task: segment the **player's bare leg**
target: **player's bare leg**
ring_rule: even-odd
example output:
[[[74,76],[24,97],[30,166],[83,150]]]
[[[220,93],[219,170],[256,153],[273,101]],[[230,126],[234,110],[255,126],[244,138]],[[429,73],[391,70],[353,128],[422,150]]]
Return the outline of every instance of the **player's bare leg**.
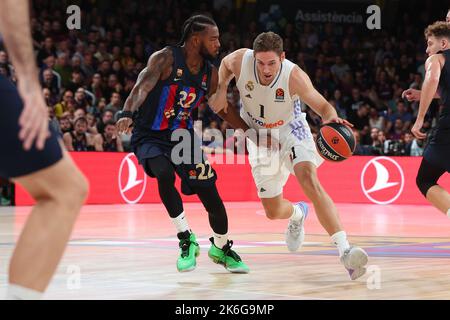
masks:
[[[450,194],[444,189],[438,185],[435,185],[429,189],[426,195],[427,200],[431,203],[438,209],[449,217],[450,217]]]
[[[304,231],[304,222],[308,213],[308,206],[303,202],[292,204],[289,200],[285,200],[281,194],[271,198],[261,198],[262,203],[267,217],[272,220],[279,219],[289,219],[288,226],[286,232],[286,243],[289,251],[294,252],[298,250],[303,244],[305,232]]]
[[[300,184],[305,194],[313,204],[318,218],[322,226],[323,226],[330,236],[338,232],[343,230],[342,226],[340,222],[337,208],[332,200],[323,188],[318,180],[316,166],[311,162],[300,162],[294,166],[294,171],[298,181]]]
[[[68,154],[64,151],[64,157],[56,164],[32,174],[14,179],[18,183],[24,187],[37,202],[30,215],[19,238],[11,260],[9,271],[9,284],[41,292],[45,291],[53,275],[62,256],[76,219],[88,192],[88,185],[87,181],[74,164]]]
[[[363,275],[366,271],[365,266],[368,261],[368,257],[363,249],[356,247],[350,246],[345,232],[342,227],[339,217],[338,211],[336,206],[330,197],[323,188],[318,180],[316,166],[311,162],[300,162],[294,166],[294,172],[306,196],[310,199],[314,206],[319,221],[331,237],[332,241],[337,246],[341,261],[348,271],[352,280],[356,279]]]

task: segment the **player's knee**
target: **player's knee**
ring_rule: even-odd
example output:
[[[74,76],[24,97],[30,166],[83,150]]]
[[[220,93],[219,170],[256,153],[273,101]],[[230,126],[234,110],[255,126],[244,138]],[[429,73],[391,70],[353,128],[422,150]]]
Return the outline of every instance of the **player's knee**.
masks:
[[[262,202],[266,216],[268,219],[272,220],[276,220],[280,218],[280,212],[281,214],[280,207],[281,203],[279,199],[280,198],[266,198],[262,199]]]
[[[88,196],[89,190],[89,183],[87,179],[83,174],[79,173],[79,177],[76,179],[78,180],[76,184],[77,191],[76,193],[78,197],[79,203],[80,201],[82,205],[84,203]]]
[[[426,197],[427,193],[431,187],[437,185],[437,180],[429,177],[427,177],[419,172],[419,173],[416,178],[416,184],[421,193]]]
[[[151,161],[147,160],[146,164],[144,167],[144,169],[147,174],[147,175],[151,175],[155,176],[159,183],[160,182],[168,182],[173,183],[175,180],[175,175],[173,167],[167,162],[161,162],[155,163]]]
[[[72,173],[70,178],[68,180],[68,185],[61,188],[61,191],[64,190],[62,200],[65,206],[69,208],[77,208],[81,207],[84,203],[88,195],[89,189],[89,185],[88,181],[84,175],[77,170]]]
[[[214,186],[211,188],[200,187],[194,188],[196,193],[200,195],[204,206],[207,212],[211,214],[218,214],[220,215],[225,214],[226,216],[226,210],[223,202],[220,196],[217,191],[218,190],[213,190],[217,187]]]
[[[219,199],[220,200],[216,200],[205,203],[205,208],[209,214],[226,214],[225,206],[224,206],[223,202]]]
[[[301,170],[301,171],[298,178],[301,185],[304,191],[309,194],[317,194],[321,192],[322,190],[318,179],[316,174],[313,170],[308,168],[305,168]]]
[[[279,219],[278,212],[276,210],[265,208],[266,217],[270,220],[275,220]]]
[[[266,205],[268,204],[264,205],[264,208],[266,216],[269,220],[276,220],[280,218],[280,211],[278,205]]]

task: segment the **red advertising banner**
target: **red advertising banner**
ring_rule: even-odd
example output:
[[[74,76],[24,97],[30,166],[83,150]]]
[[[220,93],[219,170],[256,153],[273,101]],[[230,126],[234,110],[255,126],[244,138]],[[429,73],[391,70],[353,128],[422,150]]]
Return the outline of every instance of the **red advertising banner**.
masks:
[[[342,203],[411,204],[427,204],[426,200],[418,190],[415,184],[416,175],[422,157],[354,157],[339,163],[325,162],[318,170],[319,178],[323,186],[335,202]],[[84,153],[71,153],[72,158],[90,181],[90,192],[86,204],[160,203],[156,180],[147,176],[139,165],[136,158],[133,154],[120,153],[106,153],[88,152]],[[217,185],[223,201],[259,201],[251,172],[250,166],[246,157],[240,157],[238,163],[232,164],[222,155],[208,156],[218,176]],[[300,188],[295,176],[291,176],[284,189],[284,196],[291,201],[298,201],[306,198]],[[32,205],[34,200],[18,185],[16,191],[16,205]],[[439,182],[445,189],[450,190],[450,175],[445,174]],[[183,200],[187,202],[194,202],[199,201],[197,196],[183,196]],[[176,186],[180,187],[180,181],[177,176]]]

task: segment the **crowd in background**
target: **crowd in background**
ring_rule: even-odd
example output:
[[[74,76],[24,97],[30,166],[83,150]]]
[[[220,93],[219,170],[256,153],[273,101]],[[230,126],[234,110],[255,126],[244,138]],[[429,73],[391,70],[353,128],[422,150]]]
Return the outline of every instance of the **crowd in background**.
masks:
[[[149,55],[167,45],[178,43],[182,22],[193,13],[206,13],[215,18],[221,33],[221,56],[215,63],[220,63],[220,58],[241,47],[251,48],[253,40],[259,32],[266,31],[269,24],[283,37],[286,57],[300,66],[310,77],[317,90],[336,108],[339,116],[353,123],[358,144],[354,154],[367,155],[421,155],[426,141],[417,140],[409,133],[418,111],[418,103],[409,103],[400,96],[405,88],[420,88],[424,77],[425,47],[423,28],[430,19],[424,11],[418,18],[406,13],[402,14],[394,27],[370,32],[363,26],[326,24],[297,23],[283,19],[283,7],[271,7],[271,15],[264,15],[253,6],[242,1],[225,0],[195,3],[181,0],[161,1],[124,0],[112,2],[99,0],[79,1],[83,12],[81,30],[67,30],[66,23],[65,1],[35,0],[33,4],[31,24],[35,51],[44,95],[47,102],[51,124],[61,135],[67,147],[73,151],[129,151],[129,135],[119,135],[114,126],[117,116],[136,81],[138,74],[145,66]],[[229,127],[205,105],[200,106],[195,116],[202,123],[204,131],[213,128],[224,132]],[[15,81],[14,69],[0,43],[0,72]],[[440,107],[439,102],[435,99],[424,124],[425,130],[430,130],[435,123]],[[316,134],[321,122],[320,117],[307,106],[303,106],[313,133]],[[214,152],[234,152],[233,143],[220,146],[205,142],[205,149]],[[229,88],[228,99],[234,107],[240,108],[239,93],[234,85]]]
[[[379,30],[368,31],[364,24],[302,23],[285,17],[291,16],[285,5],[261,5],[265,0],[225,0],[203,1],[173,0],[120,0],[112,2],[105,0],[32,0],[31,27],[40,80],[48,107],[50,124],[61,136],[67,148],[72,151],[130,151],[130,135],[118,134],[115,127],[118,114],[151,54],[167,45],[175,45],[179,40],[183,21],[193,14],[200,13],[212,16],[218,24],[221,36],[221,55],[214,63],[218,66],[223,56],[241,47],[251,48],[253,40],[261,31],[273,30],[282,36],[287,58],[296,63],[309,75],[315,87],[336,109],[339,116],[353,123],[357,143],[355,155],[421,156],[427,141],[416,139],[409,133],[418,111],[418,102],[410,103],[401,98],[402,90],[409,88],[420,89],[424,78],[425,44],[422,29],[435,20],[444,18],[446,13],[443,8],[433,8],[439,2],[411,0],[407,2],[402,0],[394,21]],[[195,113],[195,118],[201,122],[204,139],[204,150],[208,152],[235,152],[243,149],[235,144],[235,139],[224,136],[228,126],[203,103]],[[68,30],[66,26],[66,8],[72,4],[79,4],[82,13],[81,30]],[[13,81],[17,80],[0,35],[0,73]],[[424,129],[428,131],[435,125],[441,106],[438,100],[434,100],[424,123]],[[318,133],[321,120],[307,105],[302,106],[314,135]],[[13,197],[11,188],[4,186],[6,181],[0,181],[0,205],[9,205]],[[240,108],[240,96],[233,82],[229,88],[228,99],[232,106]],[[218,130],[224,134],[223,143],[211,141],[212,129]]]

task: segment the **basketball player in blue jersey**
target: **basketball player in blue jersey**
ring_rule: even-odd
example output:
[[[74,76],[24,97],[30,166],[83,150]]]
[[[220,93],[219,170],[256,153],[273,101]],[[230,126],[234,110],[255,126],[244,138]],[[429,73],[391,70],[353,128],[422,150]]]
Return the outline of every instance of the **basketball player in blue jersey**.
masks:
[[[86,179],[78,170],[63,147],[56,132],[49,129],[47,109],[38,79],[38,72],[33,52],[29,16],[29,0],[1,0],[0,5],[0,29],[5,45],[16,71],[18,80],[18,89],[6,78],[0,75],[0,176],[10,179],[24,187],[36,202],[19,238],[11,259],[9,270],[9,284],[7,292],[7,299],[39,299],[49,283],[62,256],[79,211],[86,197],[88,187]]]
[[[216,187],[216,173],[205,158],[201,150],[195,150],[196,145],[191,113],[206,98],[216,91],[218,75],[217,69],[208,61],[218,55],[220,46],[218,28],[211,18],[201,15],[197,15],[188,19],[183,26],[182,37],[179,45],[166,47],[151,56],[146,67],[139,75],[137,82],[126,101],[117,125],[119,132],[127,131],[134,124],[131,143],[134,152],[148,176],[157,178],[160,198],[167,210],[178,232],[180,255],[177,261],[177,269],[181,272],[190,271],[196,268],[196,258],[199,254],[199,246],[194,233],[190,230],[183,207],[182,199],[175,186],[175,172],[182,179],[182,192],[187,195],[197,194],[208,213],[209,221],[214,234],[210,239],[211,245],[208,255],[216,263],[220,263],[229,271],[235,273],[247,273],[249,269],[237,254],[231,248],[233,242],[228,239],[228,222],[226,210]],[[174,147],[179,142],[171,140],[172,134],[178,129],[188,130],[192,148],[187,156],[190,160],[180,163],[174,160],[171,154]],[[196,154],[200,155],[197,160]]]
[[[428,26],[425,31],[425,35],[427,42],[427,47],[426,52],[429,56],[425,64],[425,78],[422,86],[422,90],[417,93],[410,90],[405,91],[403,94],[409,101],[415,101],[420,100],[418,115],[411,131],[417,139],[426,139],[426,134],[421,131],[426,113],[431,103],[434,98],[440,98],[444,106],[440,114],[438,122],[429,139],[429,144],[426,146],[416,180],[418,188],[430,203],[450,218],[450,194],[444,189],[438,185],[438,181],[445,172],[450,172],[450,54],[450,23],[441,21]]]
[[[336,206],[321,185],[317,175],[317,169],[323,161],[318,153],[305,114],[301,111],[300,99],[320,115],[324,123],[333,122],[351,124],[338,117],[336,111],[313,86],[307,74],[295,64],[285,58],[282,37],[272,32],[266,32],[257,36],[253,44],[253,49],[240,49],[231,53],[222,60],[219,70],[219,80],[217,92],[210,99],[211,108],[235,128],[246,131],[250,128],[259,132],[269,129],[271,136],[277,133],[280,150],[269,154],[251,140],[248,141],[249,162],[252,168],[252,174],[267,217],[271,219],[288,219],[289,223],[286,232],[286,241],[288,249],[293,253],[300,248],[304,240],[304,222],[308,213],[308,205],[303,202],[293,204],[283,197],[283,189],[290,175],[295,175],[305,194],[312,202],[320,222],[326,230],[339,251],[340,259],[353,281],[365,274],[368,257],[363,249],[349,244],[346,234],[342,227]],[[233,106],[229,106],[226,97],[228,84],[234,77],[240,94],[242,105],[240,113]],[[267,169],[268,157],[272,168]]]

